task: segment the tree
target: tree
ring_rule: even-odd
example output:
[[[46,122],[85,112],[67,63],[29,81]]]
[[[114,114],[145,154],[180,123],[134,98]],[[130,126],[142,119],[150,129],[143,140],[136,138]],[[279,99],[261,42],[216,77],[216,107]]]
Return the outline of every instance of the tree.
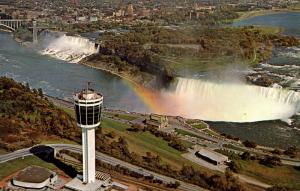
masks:
[[[107,134],[106,135],[111,138],[114,139],[116,137],[116,133],[113,131],[112,131]]]
[[[29,83],[26,83],[25,86],[26,90],[29,91],[30,91],[30,88]]]
[[[181,142],[175,139],[176,140],[172,140],[167,144],[170,146],[179,151],[186,151],[187,149]]]
[[[253,141],[252,141],[247,140],[243,142],[244,146],[251,148],[256,148],[257,144]]]
[[[33,92],[34,94],[38,94],[38,92],[34,87]]]
[[[38,95],[41,97],[43,97],[43,92],[41,88],[38,88]]]
[[[276,148],[272,151],[271,152],[272,154],[281,155],[284,153],[280,150]]]
[[[250,160],[251,156],[251,154],[247,151],[246,151],[241,155],[241,159],[244,160]]]
[[[236,162],[235,161],[231,161],[228,165],[229,169],[236,173],[237,173],[241,170],[241,166]]]
[[[266,191],[292,191],[292,189],[286,187],[280,186],[279,186],[275,185],[277,186],[273,186],[271,187],[266,189]]]
[[[296,157],[296,156],[299,151],[299,150],[296,146],[293,146],[289,147],[286,151],[285,149],[284,154],[289,156],[293,158]]]
[[[281,166],[282,164],[282,163],[279,157],[275,156],[267,156],[263,157],[262,159],[260,159],[259,163],[272,168],[275,166]]]

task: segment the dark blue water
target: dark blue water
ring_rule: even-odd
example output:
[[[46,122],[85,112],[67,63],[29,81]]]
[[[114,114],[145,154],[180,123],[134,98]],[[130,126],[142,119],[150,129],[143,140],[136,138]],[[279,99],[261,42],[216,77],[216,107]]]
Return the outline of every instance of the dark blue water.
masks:
[[[244,140],[251,140],[256,142],[259,144],[274,147],[286,148],[293,145],[300,146],[300,131],[291,128],[288,124],[278,121],[262,121],[264,122],[246,123],[210,123],[212,128],[220,132],[233,135],[239,137]],[[253,70],[259,69],[259,72],[266,74],[271,78],[275,76],[281,78],[279,85],[286,88],[300,91],[300,51],[299,47],[290,47],[288,48],[279,48],[275,50],[272,58],[265,63],[261,64]],[[281,13],[259,16],[254,17],[233,23],[233,26],[248,26],[253,25],[264,26],[281,27],[284,29],[283,34],[294,36],[298,38],[300,37],[300,13],[290,12],[292,13]],[[294,121],[299,124],[299,116],[294,116]]]
[[[241,26],[258,25],[265,26],[282,27],[284,30],[284,34],[288,35],[292,35],[298,37],[300,37],[300,12],[290,12],[286,13],[280,13],[265,15],[253,17],[246,19],[233,23],[233,26]]]
[[[271,59],[257,67],[257,69],[262,69],[263,73],[264,73],[271,77],[280,78],[279,85],[285,88],[300,91],[300,47],[291,47],[287,48],[278,48],[274,50],[274,54]],[[233,26],[247,26],[252,25],[265,26],[280,27],[284,29],[283,34],[300,38],[300,12],[288,12],[286,13],[279,13],[267,15],[258,16],[246,19],[233,23]]]
[[[86,67],[82,65],[69,63],[46,56],[44,56],[29,48],[20,45],[14,41],[10,34],[0,32],[0,76],[5,76],[10,77],[20,82],[27,82],[34,88],[42,88],[46,94],[68,100],[72,98],[73,93],[84,88],[87,81],[91,81],[93,88],[101,92],[104,96],[104,102],[107,107],[127,110],[131,111],[144,112],[147,110],[144,104],[126,84],[124,80],[116,76],[106,72]]]

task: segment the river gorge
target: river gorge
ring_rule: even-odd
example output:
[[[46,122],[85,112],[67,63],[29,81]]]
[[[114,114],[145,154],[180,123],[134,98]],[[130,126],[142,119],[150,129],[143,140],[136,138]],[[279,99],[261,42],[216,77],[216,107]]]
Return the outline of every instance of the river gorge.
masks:
[[[299,131],[286,127],[292,123],[291,117],[296,115],[300,110],[299,79],[300,62],[299,53],[299,47],[286,48],[275,53],[271,60],[257,66],[252,70],[254,81],[257,76],[264,74],[279,78],[277,86],[270,88],[248,85],[243,82],[229,82],[211,81],[200,79],[179,78],[168,88],[154,91],[139,87],[119,77],[104,71],[93,69],[76,63],[87,56],[97,52],[97,45],[82,37],[70,37],[63,35],[56,37],[47,37],[39,47],[29,48],[20,45],[7,33],[0,33],[0,76],[10,77],[20,82],[28,83],[34,88],[42,88],[45,94],[67,100],[71,100],[74,91],[79,91],[87,81],[93,82],[93,87],[101,92],[104,96],[106,107],[123,110],[147,113],[152,112],[171,115],[178,115],[190,118],[198,118],[208,121],[217,121],[234,122],[241,125],[216,125],[215,129],[227,133],[245,132],[242,124],[253,124],[246,136],[242,133],[234,134],[245,139],[249,136],[255,140],[255,134],[260,134],[259,128],[264,128],[277,133],[272,133],[272,137],[283,137],[288,134],[289,139],[283,141],[293,140],[292,144],[300,145],[299,138]],[[269,21],[274,21],[278,17],[289,20],[289,25],[285,22],[270,23],[274,26],[280,26],[285,28],[285,34],[299,36],[299,25],[297,28],[297,19],[292,22],[292,17],[300,18],[300,13],[282,13],[278,14],[261,16],[244,20],[233,25],[270,24]],[[274,125],[274,121],[266,122],[258,122],[256,121],[285,120],[284,124],[279,122]],[[262,143],[264,139],[258,139],[258,143]],[[237,126],[241,130],[235,130]],[[275,145],[268,142],[267,145]]]

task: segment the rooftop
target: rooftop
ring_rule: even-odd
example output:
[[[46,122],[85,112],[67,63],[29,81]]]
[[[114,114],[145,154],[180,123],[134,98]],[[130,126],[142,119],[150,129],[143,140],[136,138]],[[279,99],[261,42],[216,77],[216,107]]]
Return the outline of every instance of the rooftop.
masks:
[[[102,97],[102,95],[96,92],[92,89],[88,89],[88,90],[85,89],[80,92],[75,94],[76,97],[81,100],[90,100],[101,99]]]
[[[201,148],[202,149],[198,149],[200,150],[197,152],[203,156],[205,156],[212,159],[216,161],[227,161],[228,159],[228,157],[226,156],[216,152],[212,150]]]
[[[79,175],[73,179],[64,186],[72,190],[83,191],[92,191],[101,190],[105,190],[110,186],[106,184],[105,181],[103,181],[96,179],[95,182],[86,184],[87,183],[83,183],[81,174]]]
[[[35,183],[39,183],[43,182],[49,178],[51,177],[52,173],[50,170],[37,166],[28,166],[23,170],[18,173],[15,178],[15,180],[22,182]]]

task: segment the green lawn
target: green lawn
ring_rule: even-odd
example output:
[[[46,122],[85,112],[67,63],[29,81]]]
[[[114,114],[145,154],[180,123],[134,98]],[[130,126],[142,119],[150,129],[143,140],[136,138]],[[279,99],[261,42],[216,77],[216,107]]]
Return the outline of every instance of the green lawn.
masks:
[[[207,125],[205,123],[199,122],[196,124],[192,124],[192,127],[199,129],[206,129],[207,127]]]
[[[61,109],[67,113],[72,117],[75,119],[75,113],[74,109],[72,109],[65,107],[59,107],[57,108]]]
[[[221,71],[225,69],[231,64],[237,63],[242,64],[246,65],[244,66],[248,66],[251,64],[250,61],[242,60],[233,56],[214,56],[209,54],[205,55],[204,52],[201,57],[170,57],[166,59],[170,62],[165,65],[180,74],[181,71],[187,71],[193,73],[208,71]]]
[[[103,114],[109,115],[113,116],[117,118],[126,120],[131,121],[139,118],[139,117],[134,115],[128,114],[117,114],[110,112],[103,112]],[[75,118],[75,111],[72,109],[64,107],[58,107],[63,110],[67,113],[74,118]]]
[[[290,187],[294,189],[300,189],[300,170],[297,170],[292,166],[285,165],[272,168],[260,164],[258,163],[260,162],[251,160],[247,161],[241,160],[239,156],[236,154],[226,151],[217,149],[216,151],[220,153],[228,156],[230,160],[234,160],[240,167],[241,165],[241,171],[238,173],[243,174],[249,176],[266,183],[268,184],[277,185]]]
[[[120,123],[104,117],[102,117],[101,128],[102,126],[103,133],[107,133],[113,131],[118,135],[124,137],[128,144],[130,150],[135,152],[141,155],[145,155],[146,152],[151,152],[160,156],[164,162],[169,164],[178,169],[182,169],[181,168],[183,164],[191,165],[198,169],[208,172],[211,172],[207,169],[205,169],[198,165],[186,159],[181,156],[182,152],[179,151],[169,146],[167,142],[162,139],[163,138],[156,137],[149,132],[129,132],[125,130],[131,126],[127,124]],[[118,117],[128,120],[133,120],[137,118],[136,116],[127,115],[125,114]],[[66,108],[61,108],[74,117],[74,110]],[[192,146],[192,143],[185,141],[181,141],[185,146],[190,147]]]
[[[238,162],[241,166],[242,167],[241,174],[244,174],[257,179],[261,181],[269,184],[285,186],[290,187],[294,189],[300,189],[300,170],[296,170],[294,167],[285,165],[272,168],[259,164],[257,161],[247,161],[239,160]]]
[[[74,141],[70,141],[72,140],[57,138],[58,139],[53,139],[49,138],[51,139],[43,139],[41,143],[39,144],[79,144]]]
[[[180,140],[183,145],[187,148],[191,148],[194,144],[188,141],[182,140]]]
[[[132,121],[139,118],[138,116],[127,114],[117,114],[109,112],[105,112],[105,114],[113,116],[117,118],[126,120],[131,121]]]
[[[238,151],[242,151],[243,152],[247,151],[247,150],[237,147],[231,144],[223,144],[223,147],[236,150]]]
[[[57,167],[51,163],[48,163],[42,160],[35,156],[28,156],[23,159],[18,159],[10,161],[4,163],[0,163],[0,180],[7,176],[8,176],[20,170],[21,170],[30,165],[35,165],[47,168],[53,170],[57,170]]]
[[[179,134],[184,135],[188,135],[189,136],[198,138],[203,139],[202,137],[197,135],[181,129],[175,129],[175,133],[176,132]]]
[[[188,119],[184,121],[188,124],[192,124],[198,122],[196,120],[192,119]]]
[[[109,119],[104,118],[101,125],[104,133],[106,133],[110,131],[114,131],[117,135],[124,137],[128,144],[130,150],[135,152],[141,155],[145,155],[146,152],[151,152],[160,156],[164,162],[166,162],[176,168],[180,169],[183,164],[187,164],[192,165],[198,168],[204,170],[208,171],[202,168],[194,163],[191,162],[181,156],[182,152],[179,151],[169,146],[168,147],[168,142],[164,141],[162,138],[156,137],[149,132],[129,132],[125,130],[130,126],[128,125],[113,121]],[[191,143],[187,142],[183,142],[187,147],[191,146]]]
[[[218,133],[212,130],[208,129],[205,129],[202,131],[212,136],[216,136],[216,137],[220,136]]]

